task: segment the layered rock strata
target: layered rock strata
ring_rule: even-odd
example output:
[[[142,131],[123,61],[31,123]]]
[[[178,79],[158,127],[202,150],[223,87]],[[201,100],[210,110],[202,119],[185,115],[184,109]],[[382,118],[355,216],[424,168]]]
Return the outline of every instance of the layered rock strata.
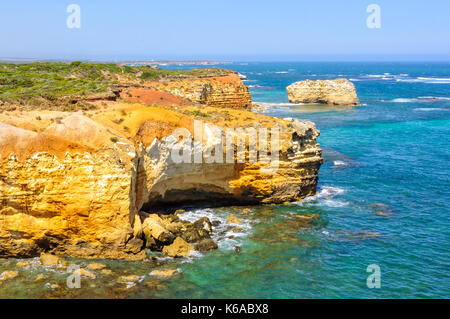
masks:
[[[230,108],[250,108],[252,103],[251,96],[248,87],[244,85],[237,74],[231,74],[223,76],[202,78],[193,80],[185,80],[171,81],[167,83],[161,82],[149,82],[144,85],[160,91],[166,92],[191,101],[197,103],[204,104],[208,106]]]

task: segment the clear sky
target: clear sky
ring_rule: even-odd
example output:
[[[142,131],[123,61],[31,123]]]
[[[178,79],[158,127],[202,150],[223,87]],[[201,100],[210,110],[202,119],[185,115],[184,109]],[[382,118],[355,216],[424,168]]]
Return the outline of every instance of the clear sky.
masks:
[[[450,60],[450,0],[444,0],[307,0],[223,0],[166,0],[162,1],[146,0],[2,0],[0,4],[0,57],[54,59],[136,60],[147,59],[211,59],[236,61],[267,60],[401,60],[411,59],[428,60]],[[369,29],[365,22],[370,14],[365,11],[369,4],[378,4],[381,9],[381,29]],[[65,10],[73,2],[81,7],[81,29],[69,29],[65,23],[70,14]]]

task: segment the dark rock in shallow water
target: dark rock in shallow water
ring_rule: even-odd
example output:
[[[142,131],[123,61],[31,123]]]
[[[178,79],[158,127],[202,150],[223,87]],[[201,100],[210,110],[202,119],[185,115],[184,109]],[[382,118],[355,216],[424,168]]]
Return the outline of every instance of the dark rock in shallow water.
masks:
[[[144,245],[144,241],[142,239],[136,238],[132,238],[132,239],[128,241],[125,248],[127,252],[129,252],[135,254],[139,253],[142,249]]]
[[[193,226],[197,229],[201,230],[205,230],[206,232],[211,233],[212,228],[212,224],[208,217],[203,217],[193,223]]]
[[[208,238],[207,238],[200,240],[196,245],[196,250],[201,251],[209,251],[215,249],[219,248],[218,247],[217,243],[215,243],[212,239]]]
[[[221,221],[217,220],[215,220],[211,222],[212,226],[216,227],[220,225],[221,223]]]
[[[322,148],[323,152],[324,162],[327,163],[332,163],[333,165],[332,169],[339,170],[339,169],[343,169],[351,167],[356,167],[362,165],[362,164],[356,161],[354,157],[349,156],[339,152],[331,148],[324,147]]]
[[[205,238],[210,238],[210,237],[209,233],[204,230],[200,230],[193,228],[189,228],[191,229],[187,229],[181,233],[180,237],[190,243],[194,243],[199,241]]]

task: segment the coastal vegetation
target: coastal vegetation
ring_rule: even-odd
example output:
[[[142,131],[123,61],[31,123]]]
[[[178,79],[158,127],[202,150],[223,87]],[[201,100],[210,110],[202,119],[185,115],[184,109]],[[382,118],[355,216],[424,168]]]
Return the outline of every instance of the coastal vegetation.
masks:
[[[215,68],[192,69],[187,71],[158,69],[147,65],[133,67],[125,65],[119,65],[111,63],[94,63],[75,61],[70,63],[56,62],[41,62],[21,64],[0,63],[0,110],[29,109],[48,109],[68,111],[87,110],[94,106],[85,102],[95,100],[109,100],[114,99],[118,96],[119,86],[140,86],[146,81],[172,81],[190,78],[200,78],[208,76],[219,76],[228,74],[233,71]]]

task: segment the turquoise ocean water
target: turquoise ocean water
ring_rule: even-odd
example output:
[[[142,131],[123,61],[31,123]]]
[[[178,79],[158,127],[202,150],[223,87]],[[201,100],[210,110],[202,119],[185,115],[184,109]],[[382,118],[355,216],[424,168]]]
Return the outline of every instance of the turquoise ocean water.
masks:
[[[230,212],[238,214],[243,208],[192,209],[184,217],[192,220],[205,215],[222,221],[216,232],[215,239],[219,240],[219,250],[176,262],[163,259],[146,262],[106,262],[116,274],[139,274],[142,282],[128,287],[120,286],[114,279],[98,276],[97,280],[84,280],[82,288],[75,291],[49,287],[54,281],[63,287],[66,275],[51,269],[38,268],[20,269],[21,277],[0,287],[0,297],[76,297],[207,298],[448,298],[450,294],[450,79],[450,64],[440,63],[235,63],[224,67],[234,69],[247,77],[254,102],[261,102],[267,115],[314,121],[321,132],[319,141],[324,151],[325,162],[320,171],[318,195],[293,205],[251,207],[251,214],[239,216],[243,221],[243,230],[233,232],[223,224]],[[307,79],[332,79],[339,77],[349,78],[355,85],[362,105],[354,108],[294,105],[288,103],[285,87],[295,81]],[[150,289],[142,283],[153,279],[148,273],[155,267],[178,267],[183,273]],[[285,222],[295,214],[319,214],[320,218],[311,229],[299,230]],[[375,263],[381,268],[381,289],[368,289],[366,267]],[[42,273],[46,274],[45,287],[29,279]],[[14,268],[15,260],[0,262],[0,271]],[[235,253],[234,246],[240,246],[241,252]],[[74,260],[82,265],[88,261]]]

